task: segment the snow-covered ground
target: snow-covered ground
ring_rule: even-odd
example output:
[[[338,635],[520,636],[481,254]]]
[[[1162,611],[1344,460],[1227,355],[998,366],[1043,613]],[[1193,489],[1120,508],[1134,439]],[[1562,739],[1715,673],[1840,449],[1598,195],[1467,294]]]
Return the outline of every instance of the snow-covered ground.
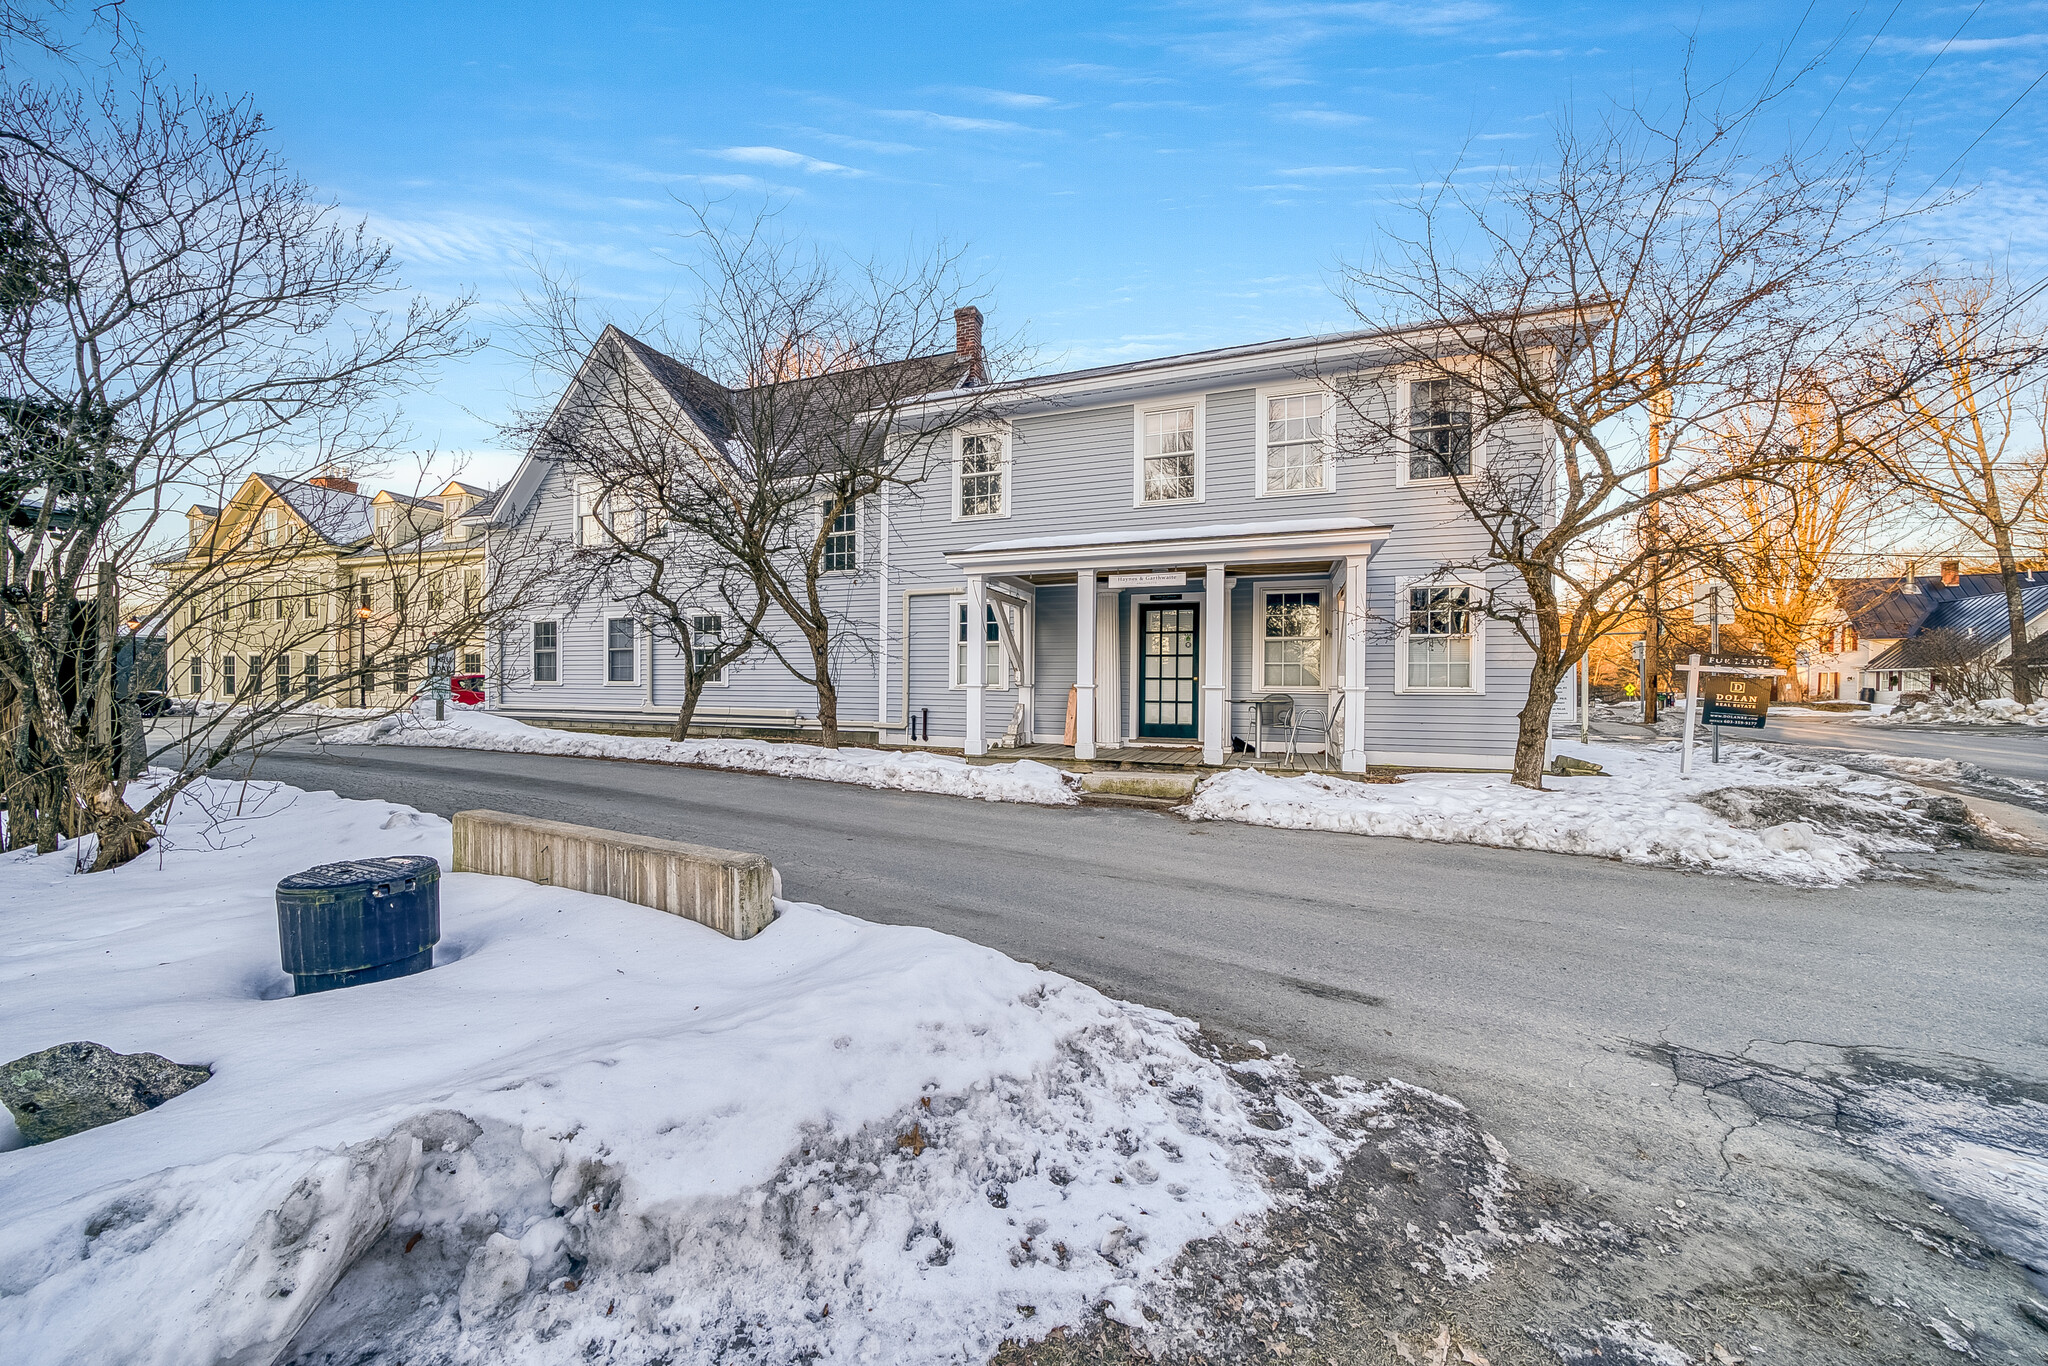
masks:
[[[1193,1026],[954,938],[780,901],[776,923],[748,943],[627,903],[505,879],[452,874],[441,881],[443,938],[431,973],[296,999],[279,967],[272,888],[285,873],[342,857],[451,851],[448,822],[401,806],[256,783],[201,782],[174,805],[166,837],[141,860],[106,874],[76,874],[73,851],[0,858],[0,1036],[10,1057],[80,1038],[212,1067],[212,1079],[148,1113],[32,1148],[0,1124],[0,1353],[4,1362],[189,1363],[386,1360],[400,1342],[421,1359],[484,1363],[784,1361],[926,1363],[984,1360],[1002,1340],[1080,1321],[1099,1307],[1133,1325],[1181,1246],[1207,1234],[1247,1238],[1276,1199],[1275,1164],[1312,1183],[1335,1172],[1347,1142],[1285,1094],[1253,1116],[1228,1068],[1190,1046]],[[1316,1107],[1355,1118],[1397,1109],[1392,1093],[1333,1082]]]
[[[441,721],[403,712],[324,733],[327,743],[428,746],[684,764],[893,789],[1047,805],[1071,805],[1079,800],[1077,787],[1058,769],[1033,761],[975,765],[950,756],[928,752],[844,748],[833,750],[806,744],[735,739],[673,740],[564,731],[530,726],[509,717],[467,710]]]
[[[1559,752],[1599,763],[1606,777],[1545,777],[1545,792],[1516,787],[1503,775],[1410,775],[1393,784],[1362,784],[1335,776],[1232,770],[1203,781],[1185,812],[1195,818],[1598,856],[1641,864],[1680,867],[1798,885],[1837,886],[1870,873],[1873,854],[1934,848],[1946,841],[1943,829],[1920,813],[1929,795],[1902,781],[1723,741],[1723,763],[1710,764],[1703,744],[1696,751],[1692,777],[1680,778],[1676,744],[1557,744]]]
[[[2025,706],[2010,699],[1994,698],[1976,702],[1927,702],[1883,714],[1857,718],[1859,723],[1867,725],[1968,726],[2016,725],[2048,728],[2048,701],[2040,701]]]

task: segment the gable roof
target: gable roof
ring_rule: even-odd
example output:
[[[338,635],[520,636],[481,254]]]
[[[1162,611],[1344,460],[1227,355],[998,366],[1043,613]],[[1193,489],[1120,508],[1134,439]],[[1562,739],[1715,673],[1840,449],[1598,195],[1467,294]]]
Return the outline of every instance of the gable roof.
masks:
[[[2009,608],[2002,589],[1997,593],[1954,594],[1937,603],[1906,639],[1902,639],[1872,659],[1865,669],[1892,669],[1936,667],[1956,663],[1959,644],[1965,657],[1974,658],[1998,647],[2011,636]],[[2021,599],[2024,619],[2031,624],[2048,614],[2048,580],[2029,587],[2023,585]],[[1995,575],[1968,576],[1996,581]],[[1928,639],[1935,632],[1942,633],[1939,639]]]
[[[362,494],[277,476],[257,474],[250,476],[286,505],[317,535],[330,544],[349,545],[371,534],[370,498]]]
[[[1918,592],[1907,592],[1906,581],[1898,576],[1831,579],[1837,603],[1861,637],[1874,641],[1908,638],[1947,602],[1991,596],[2003,606],[2003,581],[1997,573],[1961,573],[1955,585],[1945,585],[1938,575],[1918,576],[1910,581]],[[2023,591],[2034,580],[2022,574]]]

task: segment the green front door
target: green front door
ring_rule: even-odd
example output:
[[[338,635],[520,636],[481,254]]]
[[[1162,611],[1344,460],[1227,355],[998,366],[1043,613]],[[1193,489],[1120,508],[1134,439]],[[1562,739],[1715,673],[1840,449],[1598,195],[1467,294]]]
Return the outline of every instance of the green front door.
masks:
[[[1140,604],[1139,738],[1198,739],[1198,608],[1194,604]]]

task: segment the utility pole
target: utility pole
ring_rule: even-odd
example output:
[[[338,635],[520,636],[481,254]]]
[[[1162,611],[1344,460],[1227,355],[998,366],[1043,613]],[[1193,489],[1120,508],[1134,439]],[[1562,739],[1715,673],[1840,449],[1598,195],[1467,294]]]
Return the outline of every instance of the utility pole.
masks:
[[[1659,712],[1656,688],[1661,640],[1661,605],[1660,508],[1654,500],[1660,489],[1666,432],[1672,411],[1672,399],[1668,389],[1660,387],[1651,399],[1648,438],[1647,486],[1651,501],[1646,511],[1650,574],[1646,604],[1647,618],[1640,685],[1644,704],[1643,721],[1645,725],[1655,725]]]

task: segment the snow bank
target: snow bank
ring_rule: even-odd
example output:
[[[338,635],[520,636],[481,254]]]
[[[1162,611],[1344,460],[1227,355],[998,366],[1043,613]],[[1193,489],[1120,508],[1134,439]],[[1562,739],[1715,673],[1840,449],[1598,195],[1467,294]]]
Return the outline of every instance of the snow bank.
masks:
[[[1858,719],[1861,725],[1944,725],[1967,726],[2014,725],[2048,728],[2048,699],[2025,706],[2008,698],[1994,698],[1976,702],[1928,702],[1878,715]]]
[[[1192,818],[1598,856],[1639,864],[1679,867],[1797,885],[1838,886],[1867,874],[1874,853],[1936,847],[1944,839],[1942,828],[1922,814],[1928,794],[1897,781],[1753,747],[1730,747],[1724,740],[1722,764],[1710,765],[1703,747],[1696,752],[1694,777],[1679,778],[1677,745],[1568,745],[1565,752],[1603,765],[1608,777],[1545,778],[1545,792],[1516,787],[1503,775],[1415,775],[1393,784],[1364,784],[1331,775],[1284,776],[1236,769],[1203,781],[1185,812]]]
[[[1254,1115],[1223,1067],[1189,1048],[1192,1026],[954,938],[784,902],[772,927],[748,943],[627,903],[499,878],[445,876],[437,968],[402,980],[294,999],[278,966],[272,887],[284,873],[345,856],[450,852],[449,823],[404,807],[270,785],[204,782],[176,804],[161,848],[113,873],[76,875],[72,852],[0,858],[0,1035],[10,1056],[78,1038],[212,1066],[212,1080],[146,1114],[40,1146],[0,1152],[0,1360],[172,1364],[320,1361],[386,1359],[400,1342],[422,1359],[508,1363],[572,1360],[983,1361],[1003,1340],[1077,1322],[1103,1302],[1132,1319],[1186,1241],[1221,1232],[1243,1238],[1275,1198],[1263,1174],[1278,1162],[1311,1182],[1336,1171],[1345,1145],[1297,1103],[1267,1093]]]
[[[684,764],[900,790],[1049,805],[1078,803],[1079,794],[1060,770],[1031,760],[977,766],[943,754],[846,748],[834,750],[799,743],[730,739],[671,740],[562,731],[530,726],[507,716],[471,711],[438,721],[405,712],[325,733],[327,743],[426,746]]]

